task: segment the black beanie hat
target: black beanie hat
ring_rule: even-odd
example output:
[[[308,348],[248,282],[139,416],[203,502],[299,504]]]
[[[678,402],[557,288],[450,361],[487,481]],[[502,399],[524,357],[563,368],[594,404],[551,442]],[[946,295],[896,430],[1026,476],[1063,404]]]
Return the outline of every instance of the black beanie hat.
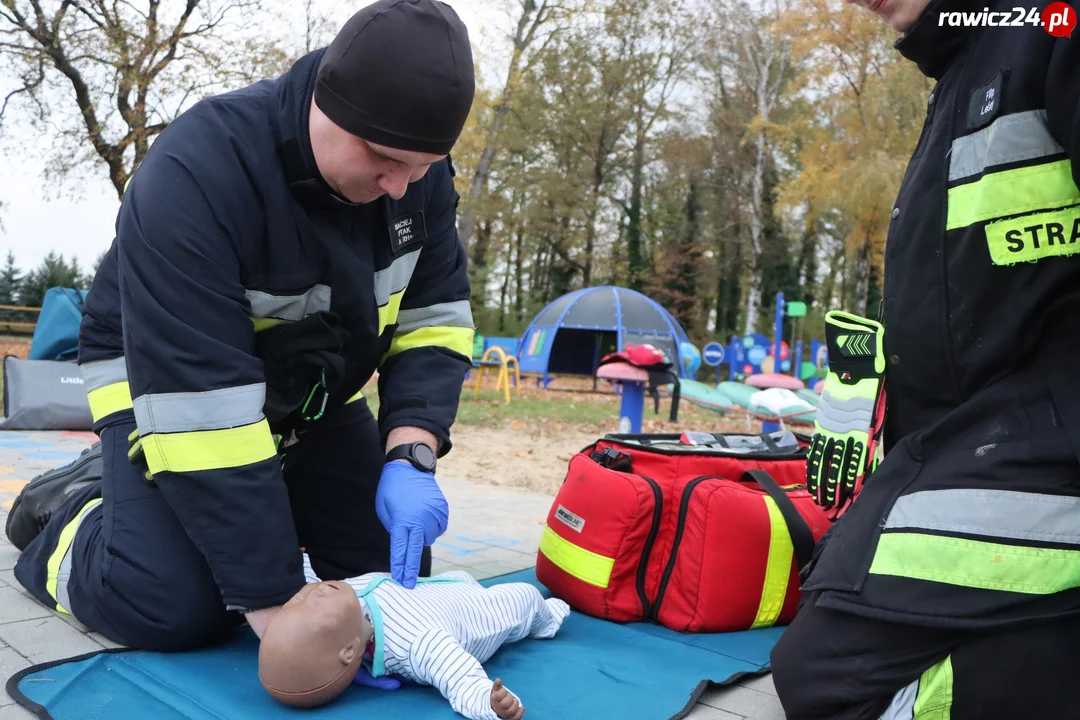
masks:
[[[373,143],[408,151],[448,154],[459,137],[471,108],[475,89],[473,59],[467,29],[453,9],[438,0],[380,0],[353,15],[326,50],[318,70],[314,98],[319,108],[338,126]]]

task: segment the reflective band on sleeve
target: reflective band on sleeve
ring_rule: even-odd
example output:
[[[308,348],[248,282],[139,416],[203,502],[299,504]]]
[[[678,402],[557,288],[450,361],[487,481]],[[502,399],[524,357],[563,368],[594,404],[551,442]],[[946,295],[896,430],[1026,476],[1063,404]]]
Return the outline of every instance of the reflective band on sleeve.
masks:
[[[92,509],[100,505],[102,498],[96,498],[89,501],[76,516],[67,523],[60,533],[56,547],[50,556],[47,563],[46,591],[56,602],[58,612],[71,615],[67,584],[71,574],[72,560],[70,551],[78,529],[84,519]]]
[[[1073,255],[1080,252],[1080,205],[1053,212],[1035,214],[989,224],[984,228],[991,260],[996,265],[1011,265],[1016,263],[1035,261],[1049,257]]]
[[[106,360],[92,361],[79,366],[80,374],[84,381],[92,418],[95,423],[114,413],[132,408],[132,403],[127,375],[125,358],[121,356]]]
[[[378,308],[379,324],[379,335],[381,336],[387,326],[397,322],[398,318],[399,310],[405,290],[402,290],[390,295],[387,303]]]
[[[889,706],[877,720],[913,720],[914,706],[918,690],[919,680],[915,680],[898,691],[894,696]]]
[[[956,139],[949,154],[950,161],[949,182],[981,174],[989,167],[1011,164],[1065,153],[1064,149],[1050,134],[1044,108],[1001,116],[989,126],[975,133]]]
[[[994,219],[1042,210],[1056,209],[1080,202],[1080,193],[1072,178],[1071,161],[1065,160],[988,174],[976,182],[954,187],[948,190],[947,231]]]
[[[415,348],[432,346],[445,348],[468,358],[472,357],[474,330],[470,328],[444,327],[425,327],[403,335],[395,335],[388,352],[387,357]]]
[[[1080,550],[1068,550],[1015,546],[957,538],[911,533],[896,532],[881,534],[869,573],[873,574],[895,576],[988,590],[998,590],[1037,595],[1045,595],[1080,587]]]
[[[322,311],[329,311],[331,304],[331,290],[328,286],[317,284],[302,294],[296,295],[276,295],[256,290],[247,290],[245,294],[250,304],[252,317],[261,319],[266,318],[288,321],[298,321],[309,315]]]
[[[403,291],[408,285],[419,259],[421,250],[416,250],[395,259],[387,269],[374,272],[374,285],[376,300],[379,307],[386,305],[390,302],[390,296]]]
[[[762,496],[768,511],[771,532],[766,569],[760,604],[751,629],[773,627],[780,615],[786,598],[793,557],[793,546],[785,520],[774,500],[766,495]]]
[[[286,323],[288,321],[272,318],[253,318],[252,320],[255,332],[261,332],[273,327]]]
[[[175,433],[223,429],[249,425],[262,419],[266,392],[265,382],[243,386],[219,389],[210,391],[166,393],[144,395],[135,399],[133,404],[140,435],[145,436],[155,433]]]
[[[884,524],[886,529],[918,529],[969,535],[1080,545],[1080,497],[984,489],[942,489],[917,492],[897,498]]]
[[[953,701],[954,675],[950,655],[943,660],[926,670],[919,679],[918,693],[914,703],[912,720],[950,720]]]
[[[397,334],[405,334],[425,327],[434,326],[457,327],[473,329],[474,326],[470,302],[465,300],[438,304],[423,308],[404,310],[399,313]]]
[[[88,393],[106,386],[128,381],[125,358],[121,356],[116,358],[90,362],[80,365],[80,373]]]
[[[190,472],[237,467],[256,463],[274,457],[277,452],[268,422],[264,419],[254,424],[238,428],[169,434],[154,434],[143,436],[141,440],[149,470],[155,475],[161,472]]]
[[[97,422],[114,413],[133,408],[129,385],[127,380],[102,387],[87,393],[87,397],[93,422]]]
[[[573,544],[557,534],[549,527],[545,527],[542,535],[539,549],[552,563],[570,575],[586,583],[605,589],[609,582],[614,563],[614,558],[606,557],[592,552]]]

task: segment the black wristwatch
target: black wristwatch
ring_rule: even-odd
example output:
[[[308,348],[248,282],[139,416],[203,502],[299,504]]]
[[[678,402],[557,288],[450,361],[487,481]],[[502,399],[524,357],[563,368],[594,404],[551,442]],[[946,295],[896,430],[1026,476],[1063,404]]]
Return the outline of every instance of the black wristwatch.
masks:
[[[415,467],[421,471],[434,473],[436,468],[436,456],[434,452],[425,442],[414,442],[396,446],[387,453],[386,463],[401,459],[406,459]]]

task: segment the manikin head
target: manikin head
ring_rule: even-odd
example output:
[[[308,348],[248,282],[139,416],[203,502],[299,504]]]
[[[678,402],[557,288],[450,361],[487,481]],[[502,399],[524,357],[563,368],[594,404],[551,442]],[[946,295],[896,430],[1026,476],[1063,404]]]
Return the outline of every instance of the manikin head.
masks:
[[[873,12],[884,20],[897,32],[904,33],[908,31],[929,4],[930,0],[845,0],[845,2],[856,4]]]
[[[369,203],[386,194],[398,200],[410,185],[424,176],[431,165],[446,158],[459,136],[470,112],[475,90],[473,59],[467,29],[451,7],[437,0],[380,0],[359,10],[338,33],[320,60],[308,120],[310,141],[316,164],[324,180],[340,197],[355,203]]]
[[[293,707],[313,707],[327,703],[339,696],[350,684],[358,672],[365,649],[372,636],[373,630],[353,589],[343,582],[329,581],[307,585],[285,604],[269,623],[262,637],[259,652],[259,676],[264,688],[276,699]]]

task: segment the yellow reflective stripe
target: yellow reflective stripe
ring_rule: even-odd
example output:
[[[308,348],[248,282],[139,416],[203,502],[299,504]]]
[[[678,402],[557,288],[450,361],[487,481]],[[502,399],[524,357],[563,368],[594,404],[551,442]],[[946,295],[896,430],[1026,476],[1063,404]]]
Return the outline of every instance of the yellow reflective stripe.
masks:
[[[93,421],[97,422],[111,414],[133,408],[129,385],[127,381],[110,384],[87,393],[88,400]]]
[[[1080,551],[1009,545],[950,537],[912,533],[899,532],[881,534],[870,570],[871,574],[898,576],[973,588],[1039,595],[1045,595],[1080,587]]]
[[[767,564],[760,604],[751,629],[773,627],[780,615],[786,598],[793,557],[793,546],[786,523],[780,510],[773,499],[767,495],[762,496],[768,511],[770,526],[770,539]]]
[[[586,583],[605,589],[609,582],[614,563],[614,558],[606,557],[592,552],[573,544],[557,534],[549,527],[545,527],[542,535],[539,549],[552,563],[570,575]]]
[[[362,389],[358,391],[347,400],[346,400],[345,404],[347,404],[363,399],[363,393]]]
[[[387,357],[415,348],[427,346],[436,346],[443,347],[460,354],[467,358],[472,357],[474,330],[470,328],[435,326],[423,328],[395,337],[392,341]]]
[[[1047,257],[1072,255],[1080,252],[1080,207],[1071,207],[1060,211],[1035,214],[988,224],[985,230],[990,255],[994,265],[1008,265],[1039,260]]]
[[[387,326],[396,323],[399,313],[401,304],[405,290],[391,294],[387,304],[378,308],[379,318],[379,333],[380,336]]]
[[[263,331],[272,327],[285,323],[290,321],[274,318],[252,318],[254,329],[257,332]]]
[[[1071,163],[1068,159],[1059,161],[988,174],[975,182],[951,188],[948,193],[947,231],[964,227],[980,222],[1029,212],[1059,208],[1080,202],[1080,193],[1072,177]]]
[[[60,568],[73,542],[77,530],[84,516],[94,507],[102,502],[102,498],[96,498],[89,501],[76,516],[65,525],[59,536],[56,547],[47,562],[47,574],[46,591],[55,601],[58,596],[58,586],[60,578]],[[62,606],[57,599],[57,610],[65,614],[70,614],[70,610]]]
[[[275,456],[277,452],[268,421],[264,419],[258,422],[237,428],[164,434],[150,434],[141,438],[147,464],[152,474],[163,472],[191,472],[236,467],[256,463]]]
[[[917,696],[914,703],[912,720],[950,720],[953,701],[954,674],[951,664],[951,655],[942,661],[928,669],[920,677]]]

